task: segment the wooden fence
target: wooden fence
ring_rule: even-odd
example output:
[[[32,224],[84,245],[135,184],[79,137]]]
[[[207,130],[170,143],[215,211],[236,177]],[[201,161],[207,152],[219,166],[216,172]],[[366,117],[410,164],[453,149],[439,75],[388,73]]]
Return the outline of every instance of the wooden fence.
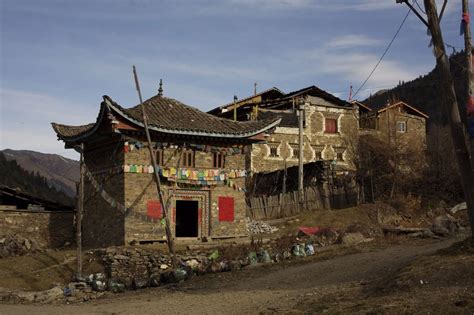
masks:
[[[321,186],[313,186],[304,188],[304,200],[300,206],[299,193],[295,191],[268,196],[260,196],[247,198],[247,216],[255,220],[272,219],[281,218],[295,215],[303,211],[309,211],[329,209],[337,209],[350,207],[358,204],[358,189],[355,187],[339,186],[335,187],[328,186],[324,188]]]

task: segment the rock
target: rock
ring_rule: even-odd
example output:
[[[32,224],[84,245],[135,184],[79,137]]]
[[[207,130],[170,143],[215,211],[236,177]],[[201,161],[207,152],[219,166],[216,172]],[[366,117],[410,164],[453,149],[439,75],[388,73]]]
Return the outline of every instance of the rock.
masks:
[[[160,275],[159,273],[155,273],[150,276],[149,283],[151,287],[156,287],[160,286]]]
[[[148,278],[144,276],[135,276],[133,279],[133,283],[132,285],[134,289],[139,289],[144,288],[148,286]]]
[[[441,236],[447,236],[451,235],[455,233],[459,230],[460,225],[459,223],[452,215],[448,214],[444,214],[436,217],[433,220],[431,231],[435,234]]]
[[[170,267],[166,264],[161,264],[160,267],[161,270],[166,270]]]
[[[367,240],[362,234],[357,232],[358,233],[347,233],[343,235],[342,239],[342,243],[346,245],[355,245],[363,242]]]
[[[107,282],[107,287],[108,291],[115,293],[120,293],[125,291],[125,285],[119,282],[115,279],[109,279]]]
[[[38,292],[35,297],[35,302],[50,303],[63,297],[63,289],[60,287],[54,287],[54,288],[44,291]]]
[[[92,288],[94,291],[98,291],[100,292],[105,291],[106,287],[106,283],[104,281],[98,280],[94,280],[92,283]]]
[[[251,219],[247,217],[246,220],[246,228],[248,233],[251,234],[269,234],[278,231],[278,228],[272,226],[262,221],[251,220]]]
[[[19,298],[24,301],[29,302],[33,302],[35,299],[36,292],[18,292],[17,294],[18,298]]]

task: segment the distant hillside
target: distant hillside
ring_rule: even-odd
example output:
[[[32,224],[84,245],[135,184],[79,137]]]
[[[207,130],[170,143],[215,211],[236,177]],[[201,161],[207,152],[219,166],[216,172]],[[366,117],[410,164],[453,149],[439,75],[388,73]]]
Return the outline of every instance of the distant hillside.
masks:
[[[26,170],[19,166],[16,160],[7,160],[4,154],[0,152],[0,185],[4,185],[15,189],[19,188],[22,192],[44,199],[70,206],[74,206],[75,202],[73,197],[67,195],[48,183],[48,180],[37,172],[31,172]]]
[[[374,108],[382,107],[388,100],[403,101],[416,107],[430,116],[428,123],[431,124],[435,123],[446,124],[447,120],[443,112],[442,105],[443,99],[440,85],[438,80],[437,67],[430,72],[412,81],[406,82],[402,82],[396,87],[391,89],[378,92],[362,102]],[[466,70],[464,70],[466,66],[464,53],[460,52],[450,56],[451,71],[455,84],[455,89],[461,114],[465,119],[465,106],[467,99],[467,91]]]
[[[13,150],[7,149],[0,152],[2,152],[7,160],[15,160],[24,170],[38,174],[46,179],[50,186],[54,187],[58,190],[62,191],[67,195],[74,198],[76,194],[76,184],[79,180],[79,162],[54,154],[47,154],[33,151],[23,150]]]

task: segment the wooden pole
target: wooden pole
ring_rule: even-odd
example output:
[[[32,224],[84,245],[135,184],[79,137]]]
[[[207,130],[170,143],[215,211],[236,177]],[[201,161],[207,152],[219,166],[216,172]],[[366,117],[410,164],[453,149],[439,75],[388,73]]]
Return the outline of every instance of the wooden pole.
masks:
[[[473,89],[472,55],[471,32],[470,26],[470,22],[469,7],[468,0],[462,0],[462,6],[463,22],[465,27],[464,32],[465,49],[467,70],[467,104],[470,104],[471,100],[473,96]],[[473,162],[474,152],[474,135],[469,134],[470,142],[471,158],[471,162]],[[474,113],[469,113],[467,118],[469,123],[473,123],[474,117]]]
[[[298,182],[298,186],[299,198],[300,206],[302,206],[304,201],[303,180],[304,175],[303,164],[303,153],[304,143],[303,124],[304,116],[303,118],[304,112],[304,100],[302,99],[298,107],[299,121],[299,139],[298,143],[299,147],[299,161]]]
[[[471,164],[464,125],[461,120],[457,101],[454,88],[453,81],[450,71],[449,59],[445,51],[445,47],[439,22],[435,0],[424,0],[424,3],[434,47],[434,51],[436,59],[440,80],[444,95],[445,112],[449,122],[455,150],[457,162],[468,210],[472,234],[472,238],[474,238],[474,176]]]
[[[176,259],[174,245],[174,241],[171,232],[170,223],[168,213],[167,204],[164,203],[163,193],[161,187],[161,183],[158,171],[155,152],[152,147],[151,137],[148,126],[148,121],[144,104],[143,105],[142,97],[137,74],[135,66],[133,66],[133,71],[136,87],[139,97],[140,105],[142,112],[142,117],[147,140],[151,159],[151,162],[154,169],[154,177],[157,191],[159,199],[163,212],[163,216],[165,220],[165,229],[169,251],[172,263],[174,267],[177,267],[178,263]]]
[[[85,175],[84,152],[84,145],[82,142],[80,145],[80,179],[79,184],[77,204],[76,219],[76,243],[77,247],[76,260],[76,281],[83,281],[82,272],[82,222],[84,199],[84,179]]]

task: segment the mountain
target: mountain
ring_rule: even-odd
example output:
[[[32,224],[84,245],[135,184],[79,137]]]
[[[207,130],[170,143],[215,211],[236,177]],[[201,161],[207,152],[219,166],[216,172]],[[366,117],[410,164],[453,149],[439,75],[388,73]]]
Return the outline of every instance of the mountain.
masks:
[[[76,193],[76,184],[79,180],[79,162],[71,159],[66,158],[56,154],[47,154],[33,151],[23,150],[17,150],[5,149],[7,150],[0,151],[8,161],[15,160],[20,167],[29,172],[36,174],[38,174],[46,179],[49,185],[63,192],[68,196],[75,197]]]
[[[400,82],[399,85],[392,89],[379,91],[362,102],[375,109],[384,106],[389,101],[401,101],[414,106],[430,116],[427,124],[439,124],[443,125],[447,123],[447,119],[444,114],[442,89],[439,83],[437,66],[426,75],[421,76],[414,80],[407,82]],[[467,80],[466,61],[464,52],[459,52],[450,56],[450,65],[460,112],[464,120],[466,115],[465,105],[467,102]]]
[[[7,160],[4,154],[0,152],[0,186],[5,186],[19,191],[38,198],[55,202],[68,206],[75,206],[75,198],[67,195],[64,192],[49,184],[48,180],[37,172],[31,172],[24,169],[18,164],[16,160]]]

